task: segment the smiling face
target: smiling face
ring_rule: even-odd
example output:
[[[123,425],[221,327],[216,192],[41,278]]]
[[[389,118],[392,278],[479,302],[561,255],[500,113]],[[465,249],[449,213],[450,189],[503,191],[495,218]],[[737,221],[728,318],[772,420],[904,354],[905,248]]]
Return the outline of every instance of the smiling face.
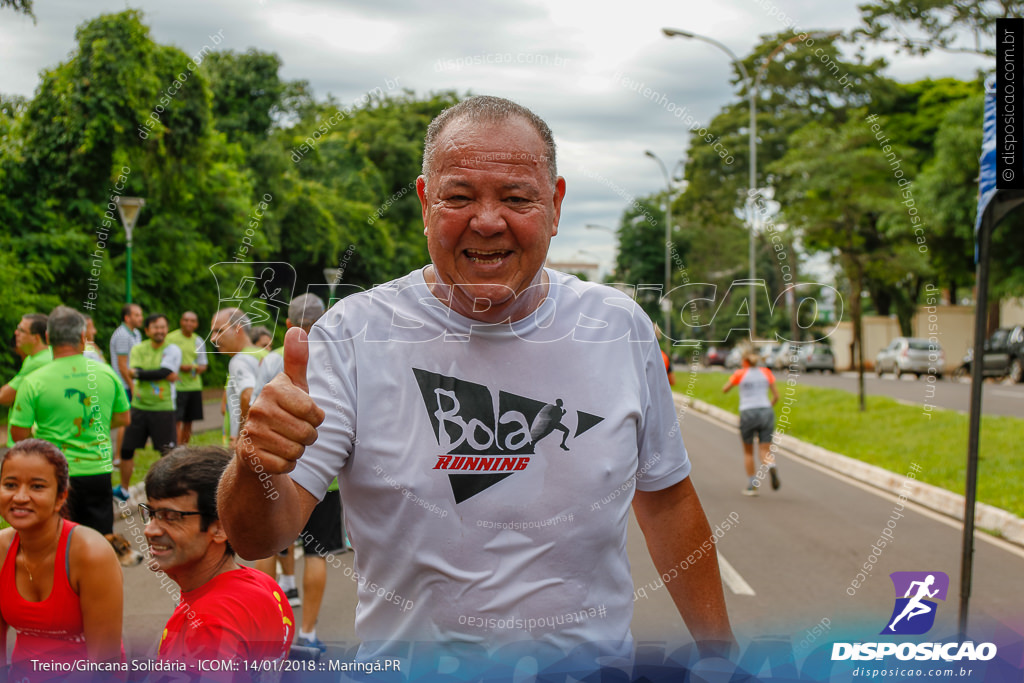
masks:
[[[542,268],[551,238],[556,234],[565,187],[562,177],[552,186],[542,138],[524,119],[515,118],[499,123],[479,123],[464,119],[453,120],[440,134],[429,180],[421,177],[416,181],[433,269],[426,276],[435,294],[461,315],[485,322],[515,321],[526,317],[542,303],[546,289],[542,285]]]
[[[145,331],[147,337],[156,345],[162,344],[168,334],[168,324],[166,318],[159,317],[146,326]]]
[[[193,312],[185,312],[180,319],[180,330],[187,336],[191,336],[198,328],[199,324],[197,315]]]
[[[162,570],[181,585],[188,585],[190,577],[202,574],[207,567],[223,558],[223,546],[218,547],[213,543],[214,536],[220,532],[220,523],[216,521],[211,523],[205,531],[201,531],[202,521],[200,515],[188,515],[175,522],[162,522],[154,518],[145,525],[144,532],[149,545],[150,569],[154,571]],[[198,497],[194,490],[185,495],[163,499],[150,499],[148,505],[154,509],[171,509],[183,512],[198,512]]]
[[[58,494],[58,485],[54,467],[46,458],[38,454],[27,452],[8,456],[0,469],[0,515],[14,528],[20,530],[44,524],[55,516],[63,505],[68,495],[67,491]]]

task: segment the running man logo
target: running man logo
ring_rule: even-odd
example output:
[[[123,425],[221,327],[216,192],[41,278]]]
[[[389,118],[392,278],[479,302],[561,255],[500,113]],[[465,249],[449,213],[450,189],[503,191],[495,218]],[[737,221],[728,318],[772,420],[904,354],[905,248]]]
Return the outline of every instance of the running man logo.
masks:
[[[210,267],[218,288],[218,309],[229,308],[239,308],[249,316],[251,326],[263,325],[273,334],[279,321],[287,317],[287,311],[296,282],[296,273],[291,264],[284,262],[221,262]]]
[[[603,417],[576,410],[574,432],[564,422],[568,413],[560,397],[549,403],[499,390],[496,414],[491,392],[486,386],[413,367],[413,372],[433,428],[433,433],[444,454],[438,456],[432,468],[447,471],[456,504],[460,503],[496,484],[518,471],[525,470],[539,443],[555,432],[560,432],[559,448],[564,451],[572,451],[567,442],[571,434],[573,441],[602,421]]]
[[[932,628],[937,610],[937,603],[928,598],[934,598],[945,601],[949,585],[949,576],[942,572],[895,572],[890,575],[897,596],[892,614],[881,634],[917,635],[924,634]]]

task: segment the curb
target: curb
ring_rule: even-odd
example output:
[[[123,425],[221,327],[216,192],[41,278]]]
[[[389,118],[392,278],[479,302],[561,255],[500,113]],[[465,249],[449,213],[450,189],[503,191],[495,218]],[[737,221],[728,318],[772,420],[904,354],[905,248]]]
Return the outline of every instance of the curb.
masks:
[[[802,441],[792,436],[776,433],[775,443],[791,454],[897,496],[901,496],[924,507],[961,522],[963,521],[966,501],[963,496],[854,459]],[[983,503],[977,502],[975,510],[975,524],[977,528],[995,532],[996,536],[1024,548],[1024,520],[1005,510]],[[673,397],[684,418],[686,410],[692,409],[726,425],[736,428],[740,425],[738,416],[708,403],[674,393]]]

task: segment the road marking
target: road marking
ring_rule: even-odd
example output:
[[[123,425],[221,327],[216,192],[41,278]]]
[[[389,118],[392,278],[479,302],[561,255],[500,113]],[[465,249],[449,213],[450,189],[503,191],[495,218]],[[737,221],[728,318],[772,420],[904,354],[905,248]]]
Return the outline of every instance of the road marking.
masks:
[[[746,582],[738,572],[725,558],[723,554],[719,551],[718,556],[720,572],[723,581],[735,595],[747,595],[754,596],[755,592],[751,586]]]

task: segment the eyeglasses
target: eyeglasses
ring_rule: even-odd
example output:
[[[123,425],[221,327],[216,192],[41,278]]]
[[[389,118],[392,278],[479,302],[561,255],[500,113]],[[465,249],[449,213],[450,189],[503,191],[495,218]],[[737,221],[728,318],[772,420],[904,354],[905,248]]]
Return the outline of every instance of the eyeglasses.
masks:
[[[181,511],[165,508],[155,509],[145,504],[138,504],[140,514],[144,524],[147,524],[154,518],[163,523],[180,523],[184,517],[192,515],[202,515],[202,513],[197,511]]]

